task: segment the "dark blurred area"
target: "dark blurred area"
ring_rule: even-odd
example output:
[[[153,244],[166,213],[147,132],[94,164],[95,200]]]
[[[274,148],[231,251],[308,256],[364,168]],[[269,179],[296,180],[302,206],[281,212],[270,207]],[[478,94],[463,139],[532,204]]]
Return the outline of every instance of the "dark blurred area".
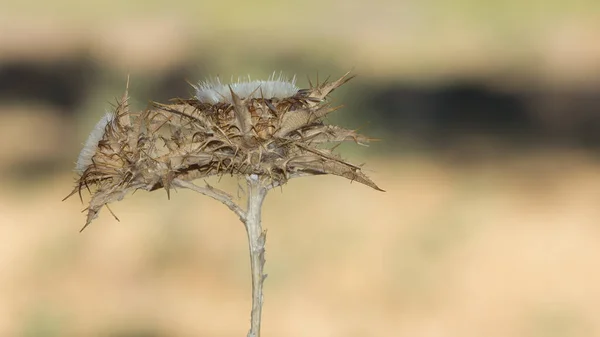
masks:
[[[410,139],[431,149],[467,146],[470,139],[493,143],[514,151],[539,148],[553,149],[578,149],[597,150],[600,143],[600,92],[594,88],[569,89],[525,88],[509,89],[495,88],[492,82],[466,80],[458,78],[451,83],[426,87],[407,84],[371,85],[363,100],[355,102],[360,106],[368,108],[373,120],[386,134]],[[361,96],[353,96],[355,101]]]
[[[48,62],[42,57],[38,60],[10,60],[3,62],[0,66],[0,100],[3,104],[20,103],[27,104],[31,102],[43,105],[47,105],[57,109],[66,116],[73,116],[77,113],[81,113],[82,103],[88,99],[93,84],[95,68],[91,62],[81,58],[74,57]]]
[[[439,0],[304,1],[296,4],[288,2],[116,1],[24,0],[0,4],[0,277],[0,336],[46,337],[241,336],[247,332],[250,297],[245,234],[236,217],[210,199],[178,190],[169,200],[158,192],[134,194],[111,206],[121,222],[104,211],[89,229],[80,234],[87,194],[60,202],[73,187],[75,160],[92,127],[124,92],[128,76],[132,109],[143,110],[149,102],[193,95],[193,83],[217,76],[225,82],[239,77],[266,78],[274,72],[296,77],[300,87],[350,71],[358,76],[332,94],[332,104],[345,106],[331,116],[331,121],[378,139],[365,148],[351,144],[339,147],[343,157],[364,166],[365,172],[388,192],[377,193],[332,177],[292,181],[277,193],[268,194],[263,223],[269,229],[263,336],[458,336],[581,337],[600,336],[600,161],[600,2],[588,0],[566,2]],[[213,184],[239,196],[238,182],[225,179]]]
[[[436,153],[451,151],[475,159],[480,155],[540,149],[549,150],[579,149],[596,152],[600,146],[600,87],[594,86],[571,87],[567,86],[551,87],[524,85],[508,87],[499,85],[492,79],[475,79],[458,76],[426,85],[394,78],[384,80],[359,73],[359,77],[344,89],[338,101],[350,102],[342,118],[350,125],[368,122],[363,132],[376,134],[386,142],[378,150],[392,154],[397,151],[411,149]],[[98,118],[101,109],[90,110],[90,100],[97,95],[98,87],[107,87],[107,79],[98,74],[117,71],[79,55],[68,55],[57,60],[46,60],[42,57],[23,60],[5,60],[0,65],[0,106],[31,105],[48,109],[42,113],[61,120],[49,128],[61,128],[60,122],[73,126],[84,118]],[[206,78],[212,74],[200,74],[199,67],[210,69],[209,62],[185,60],[174,64],[157,74],[140,76],[144,84],[136,87],[139,101],[166,101],[171,98],[186,97],[192,94],[191,79]],[[113,84],[111,93],[115,98],[123,89]],[[63,137],[71,133],[76,136],[75,128],[59,131]],[[104,109],[110,108],[111,99],[107,96]],[[57,153],[57,160],[63,160],[66,153]],[[343,70],[335,68],[327,70],[336,74]],[[73,147],[63,147],[71,156]],[[4,117],[11,112],[0,110]],[[310,70],[317,66],[303,65]],[[134,77],[131,82],[140,81]]]
[[[477,135],[499,141],[508,146],[537,145],[595,148],[600,145],[600,91],[596,87],[553,89],[532,87],[512,89],[495,88],[493,82],[455,78],[440,84],[424,85],[396,82],[382,84],[376,79],[360,74],[358,86],[349,87],[344,94],[352,98],[352,103],[369,111],[368,117],[375,127],[390,135],[414,137],[420,141],[435,146],[452,146],[465,135]],[[65,116],[73,117],[84,112],[82,106],[99,83],[96,74],[106,70],[84,58],[73,57],[51,62],[44,60],[6,61],[0,65],[0,104],[15,103],[49,105]],[[193,68],[186,64],[176,64],[148,84],[152,89],[147,92],[148,98],[161,101],[190,94],[192,90],[184,81],[195,73],[185,70]]]

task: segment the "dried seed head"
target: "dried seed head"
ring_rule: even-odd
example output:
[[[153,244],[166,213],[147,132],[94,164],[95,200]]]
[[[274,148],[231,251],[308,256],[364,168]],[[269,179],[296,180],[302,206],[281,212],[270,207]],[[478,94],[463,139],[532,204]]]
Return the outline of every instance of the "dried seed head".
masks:
[[[366,143],[370,139],[342,127],[325,124],[323,119],[338,108],[331,108],[326,101],[328,94],[352,78],[347,74],[336,81],[319,84],[299,91],[294,82],[272,77],[265,81],[242,81],[229,85],[223,85],[218,81],[206,82],[197,87],[196,97],[187,100],[177,99],[171,104],[154,103],[152,107],[140,113],[130,113],[127,104],[127,92],[120,101],[114,114],[106,115],[98,124],[90,136],[77,164],[77,169],[80,174],[77,184],[71,195],[91,186],[95,186],[88,210],[87,225],[95,218],[102,207],[110,202],[122,199],[127,193],[138,189],[153,190],[164,188],[168,194],[174,179],[188,181],[214,175],[255,175],[261,177],[266,184],[272,186],[282,185],[292,177],[308,175],[333,174],[367,185],[377,190],[382,190],[362,172],[360,167],[347,162],[321,145],[349,141]]]

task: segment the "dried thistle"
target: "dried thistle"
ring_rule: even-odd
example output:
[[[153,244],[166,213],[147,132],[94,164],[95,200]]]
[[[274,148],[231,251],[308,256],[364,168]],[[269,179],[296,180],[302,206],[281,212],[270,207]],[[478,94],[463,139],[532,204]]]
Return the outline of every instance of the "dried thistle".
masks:
[[[295,82],[273,77],[265,81],[246,81],[225,85],[218,80],[205,82],[195,87],[197,95],[190,99],[175,99],[169,104],[154,103],[144,111],[133,113],[129,111],[127,90],[116,106],[115,111],[104,116],[91,133],[77,161],[76,170],[79,176],[75,187],[69,196],[88,188],[92,194],[87,211],[87,219],[82,231],[95,218],[103,207],[138,189],[150,191],[164,188],[169,198],[171,188],[177,187],[188,188],[217,199],[237,214],[246,227],[249,239],[253,285],[253,304],[251,329],[247,336],[256,337],[260,336],[260,314],[262,306],[262,291],[265,235],[260,224],[261,205],[268,190],[284,184],[291,178],[302,176],[334,174],[383,191],[361,171],[361,167],[345,161],[324,145],[352,141],[363,144],[371,140],[355,131],[324,123],[324,118],[340,107],[333,107],[326,101],[329,94],[352,78],[347,74],[335,81],[312,85],[307,89],[297,89]],[[196,179],[227,174],[246,177],[248,185],[248,205],[245,211],[233,201],[229,195],[210,186],[200,187],[191,182]]]

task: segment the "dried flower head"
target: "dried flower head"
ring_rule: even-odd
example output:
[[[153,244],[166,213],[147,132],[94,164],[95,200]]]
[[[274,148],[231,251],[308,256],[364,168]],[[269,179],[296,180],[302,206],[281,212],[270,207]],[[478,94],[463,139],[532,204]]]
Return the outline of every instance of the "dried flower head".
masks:
[[[331,150],[324,148],[322,144],[352,141],[362,144],[370,140],[356,132],[338,126],[325,124],[324,118],[339,107],[331,107],[326,100],[329,94],[352,78],[346,74],[336,81],[313,85],[308,89],[298,89],[293,81],[272,77],[265,81],[240,81],[226,86],[218,80],[201,83],[196,88],[196,96],[190,99],[175,99],[169,104],[154,103],[149,109],[134,114],[129,111],[127,90],[114,111],[104,116],[94,129],[80,154],[76,169],[79,176],[72,195],[84,189],[93,189],[87,213],[86,226],[96,217],[101,208],[111,202],[120,200],[129,192],[139,189],[150,191],[163,188],[169,193],[174,183],[222,174],[257,176],[271,186],[282,185],[294,176],[333,174],[367,185],[377,190],[382,190],[362,172],[360,167],[343,160]]]

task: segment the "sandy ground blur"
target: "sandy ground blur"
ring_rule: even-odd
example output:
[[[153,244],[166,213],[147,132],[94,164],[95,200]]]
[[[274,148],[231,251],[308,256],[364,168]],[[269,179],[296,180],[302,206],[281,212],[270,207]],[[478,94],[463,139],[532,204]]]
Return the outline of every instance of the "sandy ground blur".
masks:
[[[600,173],[598,164],[578,155],[554,155],[459,167],[418,157],[399,160],[369,159],[370,175],[388,192],[380,193],[335,177],[302,178],[268,194],[263,223],[268,232],[263,336],[596,336],[600,334]],[[212,200],[188,191],[178,191],[169,202],[163,192],[138,193],[111,207],[122,221],[117,222],[106,210],[84,233],[77,233],[84,220],[77,197],[61,202],[71,186],[73,177],[66,173],[34,186],[7,183],[0,196],[0,336],[244,336],[248,330],[250,301],[249,266],[243,227],[227,208]],[[224,188],[235,191],[235,181],[223,181]]]

